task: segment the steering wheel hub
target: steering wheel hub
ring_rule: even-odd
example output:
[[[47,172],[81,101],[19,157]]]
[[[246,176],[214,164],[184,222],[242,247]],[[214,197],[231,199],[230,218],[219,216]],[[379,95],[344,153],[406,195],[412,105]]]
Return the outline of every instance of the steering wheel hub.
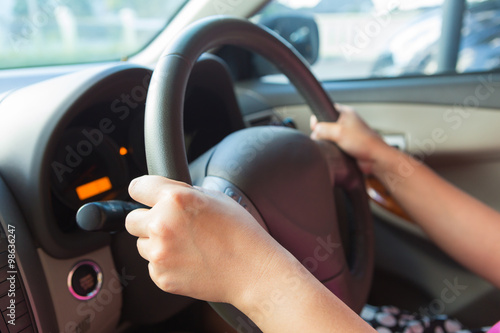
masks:
[[[343,268],[342,251],[339,235],[335,226],[336,214],[331,181],[327,163],[318,145],[300,132],[283,127],[257,127],[236,132],[225,139],[217,146],[208,166],[207,175],[228,180],[248,196],[261,215],[271,235],[301,261],[315,270],[316,277],[323,281],[330,279],[341,272]]]

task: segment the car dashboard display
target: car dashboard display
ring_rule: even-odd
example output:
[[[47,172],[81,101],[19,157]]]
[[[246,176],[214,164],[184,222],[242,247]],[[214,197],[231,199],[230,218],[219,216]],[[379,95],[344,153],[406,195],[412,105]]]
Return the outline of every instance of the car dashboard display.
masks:
[[[130,200],[126,190],[131,179],[147,173],[144,146],[144,106],[137,107],[134,114],[126,113],[121,114],[113,111],[120,111],[119,108],[111,108],[103,104],[87,110],[81,115],[75,118],[67,128],[56,149],[51,165],[51,194],[55,212],[59,214],[60,227],[65,231],[69,231],[75,228],[75,224],[70,222],[77,209],[87,202],[106,200]]]

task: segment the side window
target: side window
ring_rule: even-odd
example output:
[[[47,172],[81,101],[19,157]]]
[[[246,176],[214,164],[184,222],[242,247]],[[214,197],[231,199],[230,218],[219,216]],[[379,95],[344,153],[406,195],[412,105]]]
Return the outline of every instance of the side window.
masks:
[[[253,19],[281,33],[280,29],[266,24],[277,16],[283,21],[288,18],[292,25],[297,24],[297,16],[308,17],[316,22],[319,34],[319,50],[317,59],[311,60],[313,72],[322,80],[349,79],[363,79],[377,77],[389,77],[427,75],[455,72],[461,73],[468,72],[488,71],[500,67],[500,0],[349,0],[273,0]]]
[[[461,73],[470,72],[482,72],[500,68],[500,0],[488,0],[484,1],[476,0],[467,0],[467,7],[464,14],[460,48],[457,66],[457,72]]]

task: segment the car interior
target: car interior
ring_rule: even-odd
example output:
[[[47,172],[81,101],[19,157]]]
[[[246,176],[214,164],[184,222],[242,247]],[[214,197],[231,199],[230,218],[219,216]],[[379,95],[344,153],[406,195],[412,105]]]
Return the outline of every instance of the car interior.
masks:
[[[137,252],[136,239],[124,230],[125,214],[140,206],[127,194],[130,181],[142,175],[157,174],[226,193],[248,210],[267,231],[298,258],[323,283],[359,314],[364,304],[393,305],[424,316],[449,315],[471,328],[493,325],[500,317],[500,290],[462,266],[435,245],[374,176],[362,175],[353,160],[334,145],[309,140],[311,114],[324,121],[335,121],[338,114],[332,102],[350,105],[389,144],[417,158],[451,183],[500,212],[500,0],[427,0],[422,2],[373,0],[159,0],[151,2],[152,19],[144,14],[148,2],[132,1],[9,0],[0,15],[2,32],[0,58],[0,307],[0,332],[261,332],[241,313],[229,304],[209,303],[161,291],[149,277],[147,263]],[[137,45],[100,58],[91,51],[108,49],[100,25],[89,19],[100,12],[112,25],[112,39]],[[332,238],[343,246],[329,261],[309,263],[318,241]],[[52,49],[52,39],[60,38],[62,47]]]

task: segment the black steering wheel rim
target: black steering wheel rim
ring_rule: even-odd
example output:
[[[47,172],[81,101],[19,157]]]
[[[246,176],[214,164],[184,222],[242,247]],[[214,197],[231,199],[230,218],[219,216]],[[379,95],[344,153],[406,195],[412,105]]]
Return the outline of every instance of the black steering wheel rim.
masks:
[[[224,16],[217,16],[198,21],[185,30],[164,52],[160,58],[152,76],[147,98],[145,124],[146,129],[145,138],[147,164],[149,174],[160,175],[191,184],[184,143],[183,122],[182,113],[186,88],[189,76],[197,60],[203,53],[220,46],[227,45],[239,46],[257,53],[266,58],[279,68],[297,89],[320,121],[337,121],[338,114],[330,98],[310,70],[304,58],[285,40],[275,33],[266,28],[260,27],[244,19]]]

